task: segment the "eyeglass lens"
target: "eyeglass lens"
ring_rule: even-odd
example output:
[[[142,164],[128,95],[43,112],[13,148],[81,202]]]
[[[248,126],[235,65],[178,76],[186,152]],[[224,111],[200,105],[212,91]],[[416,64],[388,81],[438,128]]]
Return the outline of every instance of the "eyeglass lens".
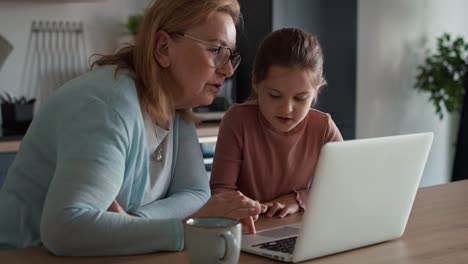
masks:
[[[237,68],[240,63],[240,60],[241,58],[239,54],[234,54],[233,56],[231,55],[232,53],[230,49],[226,48],[221,48],[216,58],[216,62],[215,60],[216,67],[224,66],[226,64],[231,60],[230,62],[233,69],[234,70]]]

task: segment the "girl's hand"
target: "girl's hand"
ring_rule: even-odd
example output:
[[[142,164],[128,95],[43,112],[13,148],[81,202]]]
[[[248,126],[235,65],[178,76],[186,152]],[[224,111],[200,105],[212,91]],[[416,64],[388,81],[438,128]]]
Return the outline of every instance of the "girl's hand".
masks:
[[[291,193],[280,197],[264,204],[269,207],[268,208],[265,216],[272,217],[276,215],[277,215],[282,218],[288,215],[296,213],[300,211],[300,206],[297,200],[296,199],[296,195],[295,193]]]

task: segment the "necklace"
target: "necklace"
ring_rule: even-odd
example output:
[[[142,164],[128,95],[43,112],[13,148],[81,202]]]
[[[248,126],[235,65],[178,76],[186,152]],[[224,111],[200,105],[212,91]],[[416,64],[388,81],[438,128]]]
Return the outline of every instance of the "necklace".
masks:
[[[158,146],[155,151],[155,153],[152,153],[156,155],[156,159],[157,161],[161,161],[163,158],[162,150],[162,146]]]
[[[154,127],[155,135],[158,147],[157,145],[157,147],[153,153],[153,157],[154,155],[157,161],[161,161],[163,158],[163,150],[162,141],[160,142],[159,143],[158,134],[156,130],[156,127]]]
[[[166,138],[167,138],[171,128],[171,125],[170,121],[169,124],[162,126],[165,128],[163,128],[159,126],[154,122],[148,122],[148,127],[152,127],[153,131],[154,131],[154,135],[156,142],[156,147],[153,152],[150,156],[152,160],[160,162],[164,160],[164,151],[165,145],[167,142]]]

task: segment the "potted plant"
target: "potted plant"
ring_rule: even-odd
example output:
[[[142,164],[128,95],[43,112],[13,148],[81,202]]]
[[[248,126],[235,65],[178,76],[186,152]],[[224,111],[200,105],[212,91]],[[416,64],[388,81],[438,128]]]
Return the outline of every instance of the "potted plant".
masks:
[[[418,73],[416,77],[416,82],[415,87],[418,91],[429,92],[430,96],[429,100],[434,104],[436,113],[441,120],[444,117],[443,110],[444,107],[448,113],[460,112],[463,102],[464,90],[463,81],[464,75],[468,68],[467,64],[468,52],[468,44],[461,37],[453,38],[448,33],[444,33],[442,36],[437,38],[437,47],[435,53],[431,55],[428,50],[428,55],[422,65],[418,66]]]
[[[125,28],[127,33],[126,34],[119,37],[117,41],[118,43],[118,47],[126,46],[129,45],[133,45],[135,41],[135,37],[138,32],[139,27],[142,21],[143,15],[141,14],[137,14],[133,15],[130,15],[127,20],[127,22],[123,25]]]
[[[136,35],[138,32],[139,27],[142,21],[143,15],[139,14],[135,14],[137,15],[130,15],[127,20],[126,27],[129,32],[133,35]]]

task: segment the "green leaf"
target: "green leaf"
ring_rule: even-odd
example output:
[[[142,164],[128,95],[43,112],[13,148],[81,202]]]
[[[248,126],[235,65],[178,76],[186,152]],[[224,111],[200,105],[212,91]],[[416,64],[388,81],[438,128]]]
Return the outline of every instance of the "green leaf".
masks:
[[[128,30],[134,35],[136,35],[138,32],[139,27],[143,18],[143,15],[132,15],[128,17],[127,25],[126,25]]]

